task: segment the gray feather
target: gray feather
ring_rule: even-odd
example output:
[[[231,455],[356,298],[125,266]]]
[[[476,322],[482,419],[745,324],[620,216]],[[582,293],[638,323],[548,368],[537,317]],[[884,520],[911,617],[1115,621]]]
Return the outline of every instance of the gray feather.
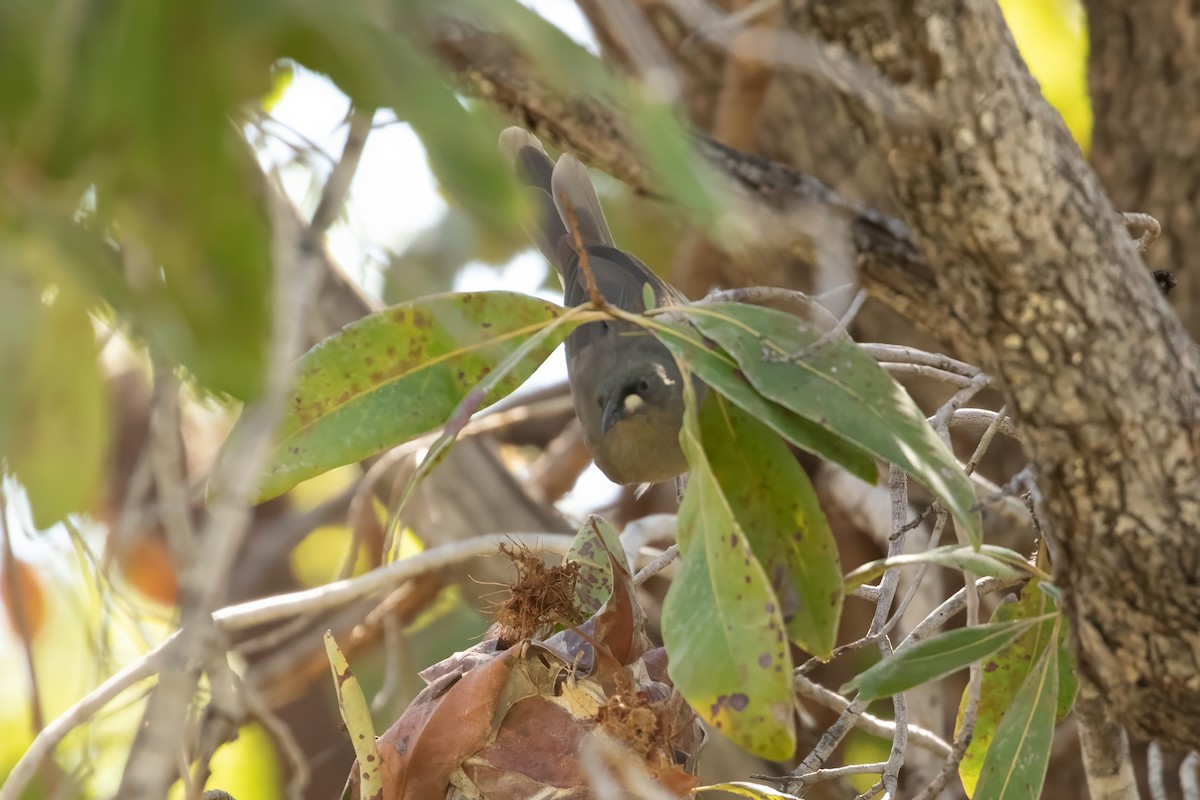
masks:
[[[581,235],[585,246],[596,245],[616,246],[607,223],[597,195],[586,167],[574,155],[564,154],[558,160],[554,167],[551,184],[551,193],[562,220],[569,226],[568,204],[573,208]]]
[[[567,369],[577,415],[582,425],[585,441],[599,468],[611,479],[623,484],[655,482],[669,479],[688,469],[678,438],[683,412],[682,377],[671,353],[654,336],[637,325],[617,318],[583,324],[566,338]],[[514,168],[538,216],[528,230],[531,239],[563,277],[565,305],[576,306],[589,300],[580,261],[585,255],[600,294],[612,305],[637,314],[646,311],[648,286],[658,307],[687,301],[638,259],[616,247],[586,166],[569,154],[552,161],[536,137],[524,129],[513,127],[502,132],[498,147]],[[570,230],[572,217],[584,244],[581,253]],[[628,407],[625,400],[635,391],[642,402]]]
[[[501,132],[498,143],[498,147],[501,153],[511,165],[515,162],[520,151],[524,147],[531,147],[545,155],[545,150],[539,139],[525,129],[517,126],[510,126]]]
[[[565,277],[568,271],[568,263],[573,251],[562,244],[569,235],[551,195],[551,182],[554,164],[545,151],[540,141],[525,129],[514,126],[506,129],[501,133],[498,144],[500,152],[510,163],[518,177],[526,187],[525,193],[534,215],[534,221],[524,226],[527,234],[540,252]]]

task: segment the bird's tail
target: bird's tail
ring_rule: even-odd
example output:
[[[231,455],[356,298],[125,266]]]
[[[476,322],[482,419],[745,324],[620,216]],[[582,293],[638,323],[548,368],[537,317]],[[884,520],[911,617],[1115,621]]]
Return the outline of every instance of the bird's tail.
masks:
[[[527,231],[531,239],[544,256],[563,274],[575,253],[572,225],[577,226],[584,245],[615,245],[587,169],[578,159],[568,153],[561,156],[556,163],[547,155],[540,141],[527,130],[514,126],[504,130],[499,137],[499,150],[512,164],[519,178],[527,187],[527,194],[536,213],[536,228]]]

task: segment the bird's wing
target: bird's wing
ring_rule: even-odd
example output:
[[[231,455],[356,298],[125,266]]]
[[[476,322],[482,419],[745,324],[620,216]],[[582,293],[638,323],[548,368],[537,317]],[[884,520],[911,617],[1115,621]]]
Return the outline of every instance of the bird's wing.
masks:
[[[646,309],[644,288],[648,283],[654,295],[655,306],[678,305],[688,302],[678,291],[666,283],[641,261],[632,255],[614,247],[604,246],[587,247],[589,265],[595,277],[598,289],[607,301],[618,308],[635,313],[643,313]],[[567,272],[573,279],[566,287],[565,301],[569,307],[589,300],[585,277],[578,263],[578,257],[573,254]]]
[[[571,154],[563,154],[554,166],[551,183],[551,194],[558,209],[560,218],[569,230],[572,210],[585,246],[599,245],[616,246],[588,171],[581,161]]]
[[[569,235],[552,197],[552,176],[555,164],[545,152],[539,140],[525,129],[514,126],[504,130],[499,137],[499,149],[512,165],[519,180],[524,184],[526,196],[535,213],[536,225],[526,226],[526,233],[545,258],[559,270],[560,274],[566,275],[566,260],[560,245]]]
[[[501,132],[499,150],[512,164],[537,214],[537,227],[526,232],[541,252],[560,272],[564,285],[564,300],[569,307],[589,300],[570,226],[571,209],[589,258],[589,262],[601,293],[610,304],[635,313],[645,311],[644,288],[649,283],[658,306],[686,303],[685,297],[663,281],[637,258],[616,248],[587,168],[574,156],[565,153],[555,164],[546,153],[540,141],[527,130],[514,126]]]

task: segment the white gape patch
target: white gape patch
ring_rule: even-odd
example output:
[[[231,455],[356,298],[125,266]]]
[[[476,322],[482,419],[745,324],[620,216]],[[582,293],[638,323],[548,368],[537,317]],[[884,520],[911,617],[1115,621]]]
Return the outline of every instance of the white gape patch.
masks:
[[[624,410],[628,413],[636,411],[639,408],[644,405],[644,401],[642,397],[635,393],[629,393],[624,399]]]

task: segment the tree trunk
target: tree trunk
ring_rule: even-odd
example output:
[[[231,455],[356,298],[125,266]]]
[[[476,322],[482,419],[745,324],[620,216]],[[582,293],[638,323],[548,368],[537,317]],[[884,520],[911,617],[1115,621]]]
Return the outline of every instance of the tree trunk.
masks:
[[[1086,0],[1090,35],[1089,80],[1095,123],[1090,160],[1118,208],[1152,214],[1163,226],[1163,235],[1146,256],[1152,267],[1180,272],[1180,286],[1171,298],[1193,338],[1200,336],[1200,280],[1186,269],[1200,248],[1200,161],[1195,150],[1200,138],[1200,14],[1195,2],[1187,0],[1131,4],[1111,0]]]

